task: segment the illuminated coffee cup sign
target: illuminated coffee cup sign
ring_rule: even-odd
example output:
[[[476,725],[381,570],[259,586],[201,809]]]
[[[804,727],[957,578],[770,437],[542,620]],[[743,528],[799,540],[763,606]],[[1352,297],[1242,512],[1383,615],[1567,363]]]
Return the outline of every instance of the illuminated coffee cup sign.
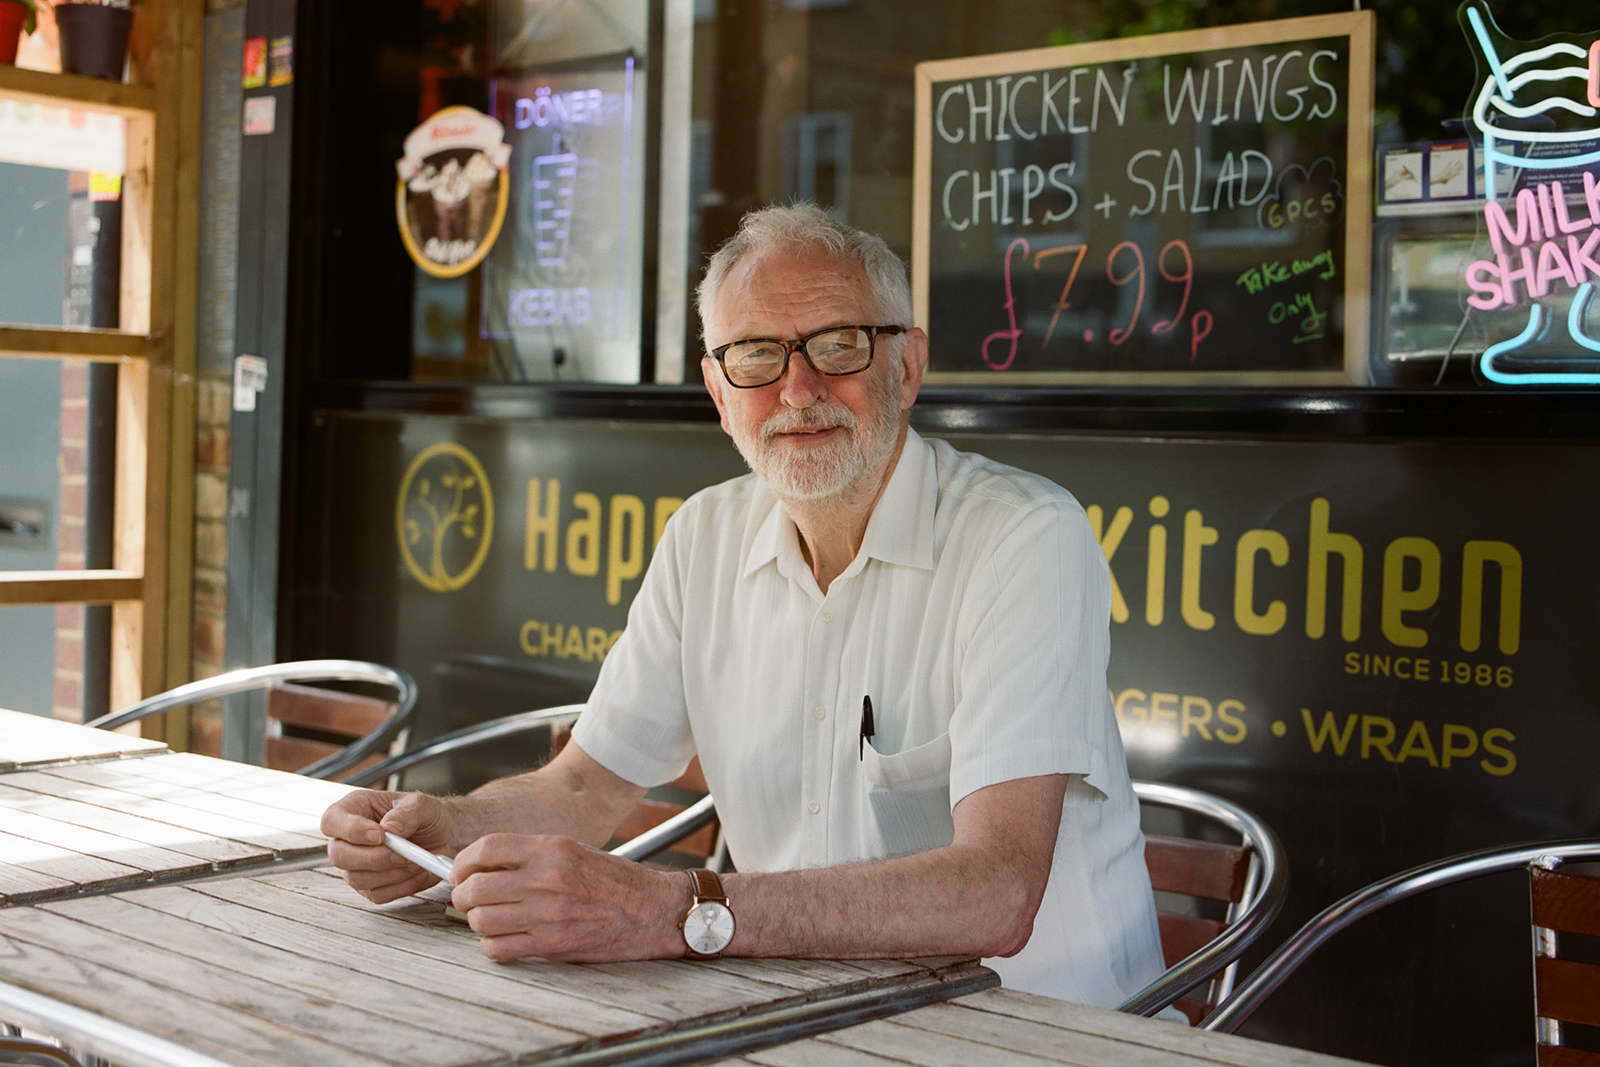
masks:
[[[506,212],[509,188],[507,169],[511,146],[505,143],[502,123],[470,107],[456,106],[440,110],[410,133],[404,144],[405,154],[397,163],[396,215],[402,239],[411,258],[427,273],[444,278],[459,277],[478,266],[498,238]]]

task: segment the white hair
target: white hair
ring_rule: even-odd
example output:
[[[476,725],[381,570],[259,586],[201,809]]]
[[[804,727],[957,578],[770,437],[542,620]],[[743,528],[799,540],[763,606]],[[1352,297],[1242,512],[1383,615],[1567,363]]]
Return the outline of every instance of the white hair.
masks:
[[[748,254],[775,247],[792,246],[817,249],[859,263],[867,278],[870,298],[882,325],[913,326],[913,303],[905,265],[879,237],[838,221],[814,204],[805,202],[784,206],[770,206],[745,214],[736,233],[713,254],[697,291],[697,307],[702,323],[702,337],[706,340],[721,285],[734,266]]]

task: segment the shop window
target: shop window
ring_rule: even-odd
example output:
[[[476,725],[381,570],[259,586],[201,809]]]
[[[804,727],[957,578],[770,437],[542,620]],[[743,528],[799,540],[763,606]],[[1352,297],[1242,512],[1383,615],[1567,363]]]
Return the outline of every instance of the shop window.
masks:
[[[813,200],[841,219],[880,234],[902,257],[911,258],[916,65],[924,62],[1350,11],[1332,0],[1282,0],[1199,4],[1184,0],[997,0],[611,0],[541,6],[420,2],[414,19],[355,26],[356,12],[334,11],[340,51],[327,142],[332,168],[353,175],[327,190],[341,245],[319,267],[324,306],[381,309],[357,322],[321,315],[321,376],[339,378],[348,351],[378,352],[389,376],[523,381],[692,382],[699,376],[699,330],[692,299],[706,257],[754,207],[796,199]],[[393,165],[405,134],[440,107],[472,106],[505,122],[513,161],[511,203],[499,242],[463,283],[425,276],[407,262],[392,216]],[[1481,80],[1453,0],[1375,9],[1373,140],[1378,144],[1442,145],[1463,136],[1462,114]],[[1415,279],[1391,275],[1410,258],[1389,255],[1391,244],[1430,239],[1437,225],[1385,222],[1374,232],[1370,302],[1349,320],[1372,323],[1371,382],[1391,384],[1472,383],[1470,357],[1442,367],[1442,346],[1419,338],[1458,330],[1439,277],[1428,281],[1429,300],[1408,303]],[[599,90],[619,124],[610,133],[517,125],[519,101],[553,115],[554,101]],[[1593,30],[1591,14],[1565,7],[1496,8],[1504,33],[1523,40]],[[1221,181],[1222,158],[1272,151],[1256,127],[1220,125],[1197,132],[1202,184]],[[1194,249],[1265,247],[1273,240],[1226,213],[1194,224]],[[1024,169],[1032,159],[1019,143],[996,166]],[[1470,354],[1483,345],[1470,326],[1461,335]],[[1084,189],[1081,176],[1065,175],[1061,185]]]
[[[851,114],[842,111],[803,114],[789,118],[783,161],[785,200],[814,202],[842,221],[849,219],[850,190]]]

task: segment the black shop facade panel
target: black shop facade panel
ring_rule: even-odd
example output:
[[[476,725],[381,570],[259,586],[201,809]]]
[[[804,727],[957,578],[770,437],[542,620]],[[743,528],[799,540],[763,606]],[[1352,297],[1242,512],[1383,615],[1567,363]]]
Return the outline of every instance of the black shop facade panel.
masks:
[[[1236,438],[1017,431],[960,433],[938,418],[924,432],[1059,481],[1082,502],[1109,561],[1114,587],[1109,693],[1135,777],[1193,785],[1244,803],[1277,829],[1291,854],[1291,901],[1269,945],[1337,897],[1412,864],[1490,844],[1595,833],[1600,826],[1600,662],[1583,648],[1600,626],[1600,571],[1589,534],[1600,520],[1600,465],[1594,444],[1519,440]],[[317,532],[301,546],[302,580],[291,599],[297,655],[348,655],[395,664],[422,684],[419,730],[426,735],[528,708],[582,700],[618,635],[665,522],[690,494],[746,468],[705,408],[692,418],[671,420],[327,412],[321,424]],[[1274,997],[1246,1029],[1265,1038],[1392,1063],[1398,1049],[1500,1049],[1513,1060],[1525,1044],[1527,998],[1503,987],[1526,975],[1525,884],[1515,878],[1465,886],[1387,911],[1328,946]],[[539,753],[499,750],[460,780],[414,779],[411,788],[465,788],[486,775],[522,769]],[[1497,975],[1495,990],[1462,989],[1478,974]]]

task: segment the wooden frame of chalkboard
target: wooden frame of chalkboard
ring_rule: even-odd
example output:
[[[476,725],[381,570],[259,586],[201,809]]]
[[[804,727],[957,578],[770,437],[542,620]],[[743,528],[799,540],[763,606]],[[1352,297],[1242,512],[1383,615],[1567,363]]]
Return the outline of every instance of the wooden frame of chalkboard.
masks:
[[[1338,385],[1366,381],[1371,261],[1373,15],[1358,11],[917,64],[912,266],[916,322],[930,333],[930,383],[973,385]]]

